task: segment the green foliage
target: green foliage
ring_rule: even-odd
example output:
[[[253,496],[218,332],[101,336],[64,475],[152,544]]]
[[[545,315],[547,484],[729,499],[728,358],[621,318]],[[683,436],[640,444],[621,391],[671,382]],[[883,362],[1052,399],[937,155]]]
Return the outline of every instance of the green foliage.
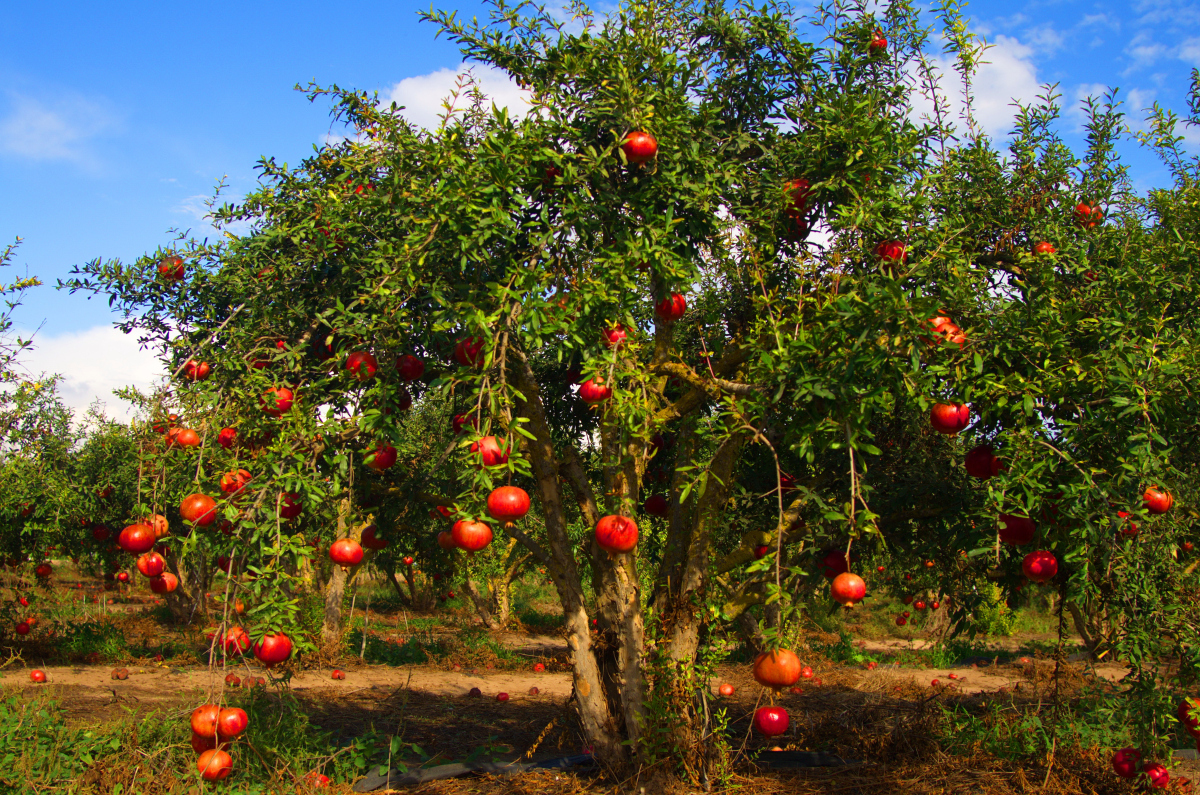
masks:
[[[69,728],[58,702],[37,695],[31,698],[9,691],[0,701],[0,781],[10,792],[26,794],[57,786],[82,774],[97,758],[113,754],[121,748],[122,741],[119,735],[88,728]]]
[[[972,615],[972,623],[977,631],[987,636],[1007,637],[1012,635],[1015,629],[1015,613],[1007,606],[1004,594],[997,585],[989,583],[983,586],[984,594],[983,599],[976,605]]]

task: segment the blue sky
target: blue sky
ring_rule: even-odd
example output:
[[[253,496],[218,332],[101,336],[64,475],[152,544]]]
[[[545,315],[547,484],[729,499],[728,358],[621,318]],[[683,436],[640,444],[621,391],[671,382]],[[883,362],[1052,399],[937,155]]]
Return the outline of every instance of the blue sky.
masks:
[[[306,2],[218,2],[8,3],[0,7],[0,29],[6,33],[0,61],[0,242],[24,237],[17,263],[49,284],[31,292],[16,318],[21,328],[39,327],[39,348],[27,359],[30,369],[65,372],[69,402],[83,406],[96,394],[114,403],[109,390],[127,382],[146,384],[158,370],[152,359],[108,328],[112,319],[103,301],[70,296],[50,286],[75,264],[97,257],[130,259],[165,242],[172,226],[204,231],[203,200],[224,175],[234,198],[254,185],[256,159],[266,154],[295,164],[331,131],[326,106],[310,103],[292,87],[312,80],[379,92],[408,103],[417,117],[431,119],[462,61],[457,49],[416,17],[426,3],[364,1],[346,5]],[[977,83],[981,118],[995,136],[1006,133],[1011,98],[1033,99],[1042,83],[1055,82],[1071,108],[1084,94],[1119,85],[1133,112],[1155,100],[1182,112],[1190,68],[1200,65],[1200,4],[1165,0],[1138,3],[1073,0],[1020,3],[989,0],[967,6],[973,29],[997,44]],[[1128,146],[1136,183],[1142,190],[1166,178],[1152,159]],[[483,80],[485,90],[515,101],[515,90],[498,77]],[[1079,114],[1068,112],[1062,130],[1072,143],[1081,144]],[[440,2],[469,16],[484,8],[480,1]]]

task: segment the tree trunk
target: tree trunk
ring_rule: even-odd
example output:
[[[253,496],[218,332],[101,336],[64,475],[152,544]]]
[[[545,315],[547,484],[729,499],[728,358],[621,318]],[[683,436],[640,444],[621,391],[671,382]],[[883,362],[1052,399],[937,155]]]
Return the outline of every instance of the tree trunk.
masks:
[[[546,526],[549,550],[544,549],[518,528],[506,528],[508,533],[519,540],[550,573],[563,608],[568,647],[572,653],[574,698],[583,733],[599,760],[614,767],[623,767],[629,756],[605,696],[600,668],[592,648],[591,630],[572,542],[566,531],[566,524],[559,486],[559,467],[536,380],[527,360],[519,350],[510,350],[514,384],[523,393],[518,412],[529,421],[525,427],[535,438],[525,441],[537,486]],[[584,472],[573,450],[566,448],[563,474],[570,480],[585,520],[593,525],[600,518]]]
[[[169,567],[179,580],[176,590],[165,594],[164,600],[175,621],[182,624],[189,625],[198,620],[202,622],[206,621],[208,616],[206,596],[212,576],[205,559],[200,555],[193,555],[191,561],[178,561],[172,553],[169,560]]]
[[[331,573],[326,585],[324,615],[322,629],[322,639],[327,645],[340,642],[342,631],[342,621],[341,608],[345,587],[362,564],[348,572],[335,565],[331,567]],[[348,497],[340,502],[337,523],[338,538],[348,537],[358,541],[363,526],[351,528],[351,532],[347,532],[349,525],[348,520],[351,508]]]
[[[495,631],[501,629],[503,625],[496,618],[493,614],[488,603],[489,599],[480,594],[473,580],[468,574],[464,579],[464,587],[474,604],[484,626],[489,630]]]

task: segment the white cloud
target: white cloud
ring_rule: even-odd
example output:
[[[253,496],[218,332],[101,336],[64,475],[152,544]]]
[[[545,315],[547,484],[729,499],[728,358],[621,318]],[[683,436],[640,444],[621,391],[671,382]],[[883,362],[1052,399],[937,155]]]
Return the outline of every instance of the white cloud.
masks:
[[[984,55],[986,62],[980,65],[973,79],[974,115],[977,122],[989,136],[996,137],[1005,134],[1014,127],[1015,109],[1012,103],[1016,100],[1026,104],[1037,99],[1040,89],[1035,66],[1032,61],[1033,49],[1015,38],[999,35]],[[946,56],[936,56],[930,60],[940,73],[940,87],[951,105],[952,119],[960,132],[965,131],[961,85],[952,60]],[[914,110],[919,117],[932,117],[933,103],[927,98],[915,93],[913,99]]]
[[[116,125],[116,117],[100,103],[77,96],[65,98],[50,104],[10,92],[8,113],[0,120],[0,152],[13,156],[37,161],[52,160],[64,160],[94,166],[94,157],[87,146],[90,140]]]
[[[162,379],[166,371],[153,351],[140,349],[135,336],[124,334],[112,326],[103,325],[81,331],[52,335],[41,333],[35,334],[33,347],[20,355],[19,364],[32,375],[57,374],[63,376],[59,388],[64,403],[76,411],[77,419],[97,399],[104,402],[107,416],[127,420],[133,415],[133,407],[112,394],[112,389],[133,385],[147,392]]]
[[[403,79],[381,93],[385,102],[393,102],[405,108],[403,114],[406,119],[426,129],[436,128],[446,111],[445,106],[459,82],[459,76],[470,72],[481,91],[499,108],[507,107],[511,116],[520,117],[528,110],[527,93],[518,87],[505,72],[494,67],[468,64],[464,62],[456,69],[445,68],[428,74]],[[465,91],[456,99],[455,108],[462,109],[469,104]]]
[[[1063,46],[1065,37],[1049,24],[1044,24],[1025,31],[1024,36],[1026,42],[1038,55],[1045,56],[1051,55]]]
[[[1167,48],[1163,45],[1154,41],[1149,34],[1143,32],[1134,37],[1124,51],[1133,61],[1126,73],[1140,67],[1151,65],[1166,53]]]
[[[1193,37],[1184,41],[1180,46],[1178,52],[1178,57],[1196,67],[1200,67],[1200,38]]]

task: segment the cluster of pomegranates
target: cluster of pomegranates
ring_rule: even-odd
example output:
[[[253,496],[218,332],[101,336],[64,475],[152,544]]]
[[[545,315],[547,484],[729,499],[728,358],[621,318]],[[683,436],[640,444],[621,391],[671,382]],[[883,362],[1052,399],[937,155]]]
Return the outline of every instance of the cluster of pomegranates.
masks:
[[[214,704],[205,704],[192,711],[190,722],[192,731],[191,746],[198,755],[197,768],[205,780],[216,781],[225,779],[232,771],[232,758],[226,750],[239,735],[248,727],[249,719],[246,711],[235,707],[220,707]]]

